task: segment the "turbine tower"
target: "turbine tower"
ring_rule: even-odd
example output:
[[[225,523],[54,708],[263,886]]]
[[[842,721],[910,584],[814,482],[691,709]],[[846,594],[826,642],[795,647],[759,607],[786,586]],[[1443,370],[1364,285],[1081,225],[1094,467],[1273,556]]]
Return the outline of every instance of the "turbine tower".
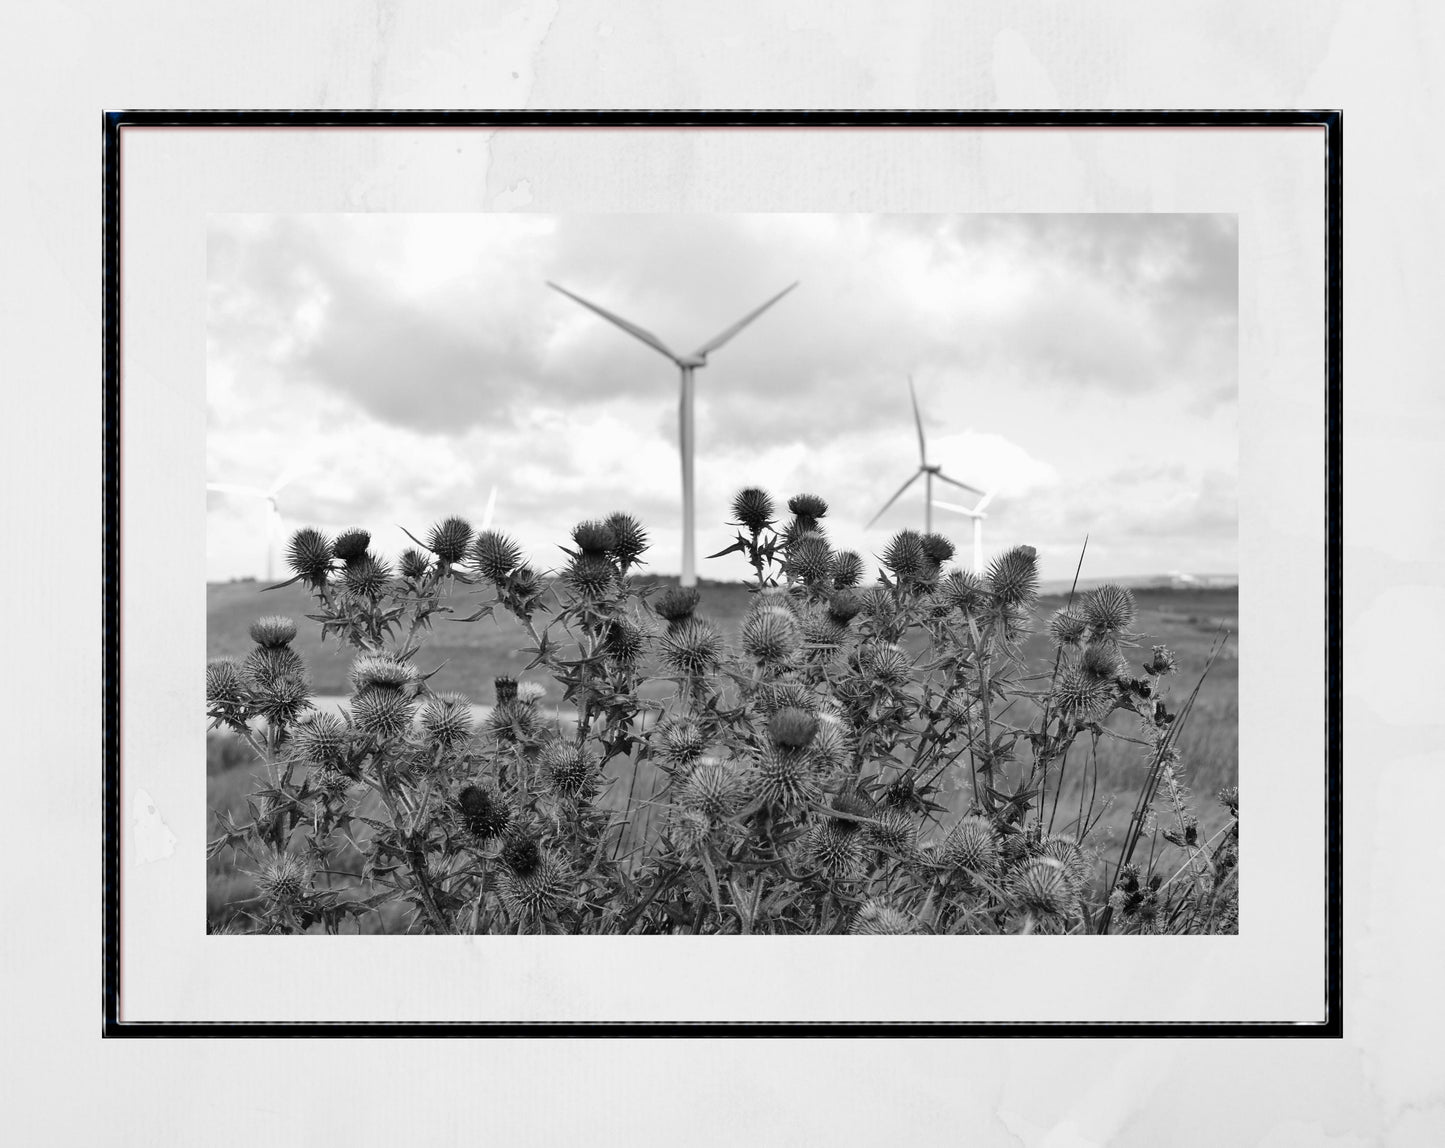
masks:
[[[911,403],[917,432],[920,455],[919,466],[910,478],[900,487],[867,524],[866,529],[872,527],[882,516],[908,489],[921,476],[925,478],[925,532],[932,532],[933,484],[935,478],[969,492],[983,496],[984,492],[944,474],[939,465],[928,463],[925,436],[911,376],[908,380]]]
[[[973,519],[973,572],[978,575],[983,574],[982,549],[982,521],[989,516],[983,511],[993,498],[995,493],[991,492],[984,495],[973,508],[969,508],[940,500],[933,502],[935,506],[962,514]]]
[[[680,368],[679,441],[681,461],[683,515],[681,586],[690,587],[696,584],[694,540],[694,490],[693,467],[694,445],[694,375],[696,370],[707,365],[707,355],[721,347],[797,286],[795,282],[704,344],[691,355],[681,355],[673,351],[655,335],[548,280],[549,286],[623,330],[674,362]]]
[[[266,515],[266,578],[268,582],[274,580],[275,553],[276,540],[282,524],[278,503],[279,493],[298,476],[299,472],[293,468],[283,472],[268,489],[225,483],[208,483],[206,490],[263,500],[267,504]]]

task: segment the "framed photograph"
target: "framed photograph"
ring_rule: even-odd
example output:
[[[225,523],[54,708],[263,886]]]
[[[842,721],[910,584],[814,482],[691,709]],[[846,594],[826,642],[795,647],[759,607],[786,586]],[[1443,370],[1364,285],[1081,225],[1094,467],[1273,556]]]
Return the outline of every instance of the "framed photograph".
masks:
[[[119,112],[106,114],[106,493],[105,1030],[107,1034],[1340,1036],[1340,305],[1342,125],[1338,111],[1248,112],[491,113]]]

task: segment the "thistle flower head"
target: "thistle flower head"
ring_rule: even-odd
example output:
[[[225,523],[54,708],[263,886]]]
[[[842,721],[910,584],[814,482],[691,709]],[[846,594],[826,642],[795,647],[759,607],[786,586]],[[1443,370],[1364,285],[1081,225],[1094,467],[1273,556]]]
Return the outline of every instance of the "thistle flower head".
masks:
[[[415,693],[420,681],[420,672],[413,663],[400,661],[385,655],[364,655],[356,660],[350,670],[350,678],[355,692],[375,691],[401,691],[409,694]]]
[[[248,686],[254,690],[262,690],[268,688],[283,678],[305,680],[305,667],[299,655],[288,646],[270,647],[258,646],[250,652],[242,666],[242,674]]]
[[[1079,722],[1085,723],[1098,721],[1107,714],[1113,699],[1113,689],[1110,681],[1098,678],[1075,667],[1070,667],[1061,672],[1055,686],[1054,701],[1061,713]]]
[[[1112,584],[1104,584],[1086,595],[1082,605],[1083,614],[1097,636],[1116,636],[1128,629],[1137,614],[1133,593],[1127,588]]]
[[[357,527],[342,532],[336,539],[332,547],[335,557],[349,564],[360,559],[367,553],[371,538],[369,531]]]
[[[960,820],[949,833],[939,854],[939,864],[949,870],[963,869],[972,873],[987,874],[996,871],[1000,855],[999,839],[990,822],[985,817],[969,816]]]
[[[1047,918],[1063,917],[1071,912],[1076,902],[1076,895],[1061,863],[1050,859],[1037,858],[1026,863],[1016,871],[1009,885],[1009,891],[1019,908],[1038,917]]]
[[[307,527],[294,532],[288,545],[286,560],[290,569],[314,588],[325,585],[330,569],[333,553],[332,542],[320,531]]]
[[[911,818],[899,809],[884,808],[876,813],[873,818],[865,827],[865,834],[870,844],[877,848],[908,856],[915,852],[917,841],[917,830]]]
[[[502,874],[498,884],[498,891],[503,902],[511,913],[524,919],[532,919],[554,909],[568,898],[569,883],[565,870],[551,855],[539,852],[536,865],[524,874],[511,869]]]
[[[914,932],[914,923],[907,914],[883,901],[876,899],[870,899],[860,908],[851,925],[849,930],[852,935],[904,935]]]
[[[847,759],[851,747],[848,728],[840,718],[830,713],[819,713],[817,717],[817,731],[808,747],[817,763],[830,769],[841,767]]]
[[[1066,837],[1052,834],[1043,840],[1040,850],[1040,857],[1057,862],[1061,866],[1065,877],[1076,896],[1086,889],[1090,875],[1089,865],[1077,843]]]
[[[864,820],[871,818],[877,813],[875,804],[856,789],[850,786],[836,795],[831,802],[831,809],[846,816],[830,818],[841,832],[853,832],[862,830]]]
[[[475,837],[483,841],[500,836],[506,830],[511,818],[510,809],[494,791],[487,787],[476,784],[470,784],[461,788],[457,795],[456,806],[463,826]]]
[[[748,775],[750,793],[759,800],[786,809],[807,805],[820,797],[819,785],[809,755],[797,752],[781,751],[768,745],[759,754]]]
[[[513,701],[518,696],[518,682],[510,676],[502,675],[493,679],[494,698],[497,705],[503,705]]]
[[[629,668],[636,665],[645,653],[649,635],[633,618],[624,616],[613,620],[607,626],[604,637],[603,646],[607,654],[618,666]]]
[[[879,643],[872,646],[869,650],[864,664],[873,681],[889,687],[901,686],[908,681],[911,668],[911,663],[907,655],[895,645],[884,643]]]
[[[269,648],[287,647],[297,635],[297,624],[292,618],[275,615],[271,615],[258,618],[252,622],[249,628],[250,638],[259,646]]]
[[[586,555],[593,555],[605,558],[617,543],[616,535],[612,528],[604,522],[589,520],[580,523],[572,529],[572,537],[579,550]]]
[[[1025,545],[1011,548],[994,558],[988,569],[987,576],[988,586],[996,601],[1005,606],[1027,605],[1036,599],[1038,590],[1037,552],[1034,547]]]
[[[823,535],[814,531],[807,531],[799,534],[791,540],[787,548],[785,568],[789,574],[810,586],[822,584],[832,575],[833,557],[831,547]]]
[[[509,586],[512,593],[524,599],[528,599],[534,597],[542,586],[541,576],[530,565],[522,565],[515,569],[509,577]]]
[[[540,683],[533,681],[525,681],[516,684],[516,702],[525,705],[534,705],[546,695],[546,687]]]
[[[584,552],[569,562],[564,575],[567,582],[576,594],[586,599],[596,599],[604,596],[614,586],[617,576],[616,568],[604,552]]]
[[[861,865],[863,858],[862,838],[854,823],[833,819],[823,819],[812,822],[804,833],[801,849],[802,859],[807,866],[833,878],[845,878],[851,876]]]
[[[586,749],[558,740],[548,744],[543,751],[541,760],[544,777],[551,791],[558,796],[575,799],[589,797],[594,790],[598,763]]]
[[[923,571],[927,559],[924,551],[922,535],[911,529],[905,529],[898,532],[888,544],[881,559],[882,563],[900,579],[905,580],[913,579]]]
[[[926,559],[936,565],[940,565],[953,557],[956,551],[954,544],[944,536],[936,533],[928,533],[921,536],[922,549]]]
[[[805,518],[819,520],[827,516],[828,510],[828,503],[822,498],[814,494],[805,493],[796,495],[789,499],[788,506],[789,511],[801,519]]]
[[[797,621],[789,610],[775,606],[764,606],[753,611],[745,618],[741,631],[741,644],[747,654],[762,664],[775,666],[787,663],[797,654],[802,640]]]
[[[709,759],[702,760],[681,789],[679,801],[684,807],[701,813],[711,821],[726,820],[739,811],[746,797],[746,784],[744,776],[731,760]]]
[[[670,587],[659,596],[653,606],[655,612],[672,626],[676,626],[692,617],[700,599],[700,595],[695,587]]]
[[[262,895],[270,902],[276,905],[291,905],[303,899],[311,885],[312,876],[308,866],[301,860],[288,853],[281,853],[264,865],[257,876],[257,886]]]
[[[319,711],[301,725],[297,733],[300,752],[304,760],[311,764],[321,766],[331,766],[340,761],[345,751],[348,733],[346,725],[337,714]]]
[[[1074,646],[1083,640],[1088,628],[1088,622],[1081,616],[1066,608],[1058,610],[1052,615],[1048,624],[1050,637],[1055,646],[1061,648]]]
[[[819,722],[814,715],[798,708],[786,707],[774,714],[769,723],[769,734],[773,744],[783,751],[795,751],[805,749],[813,740],[818,730]]]
[[[643,526],[631,515],[619,511],[611,514],[604,524],[613,532],[614,542],[609,554],[625,570],[639,561],[640,557],[650,547],[647,533]]]
[[[499,532],[488,530],[477,534],[471,543],[471,561],[478,574],[497,585],[502,585],[522,561],[521,551],[514,541]]]
[[[863,605],[860,595],[850,589],[839,589],[829,596],[828,603],[828,617],[838,625],[845,626],[862,611]]]
[[[885,807],[900,810],[911,810],[920,806],[914,774],[909,770],[892,781],[885,789],[882,800]]]
[[[1150,662],[1146,664],[1144,668],[1147,673],[1158,676],[1166,676],[1176,672],[1177,666],[1175,656],[1167,646],[1155,644],[1152,648],[1152,654]]]
[[[251,700],[252,707],[272,725],[288,725],[295,722],[301,712],[312,708],[307,682],[302,676],[280,675],[271,679],[254,691]]]
[[[499,702],[489,711],[484,721],[485,730],[502,743],[509,744],[521,743],[532,738],[538,727],[538,717],[535,707],[529,704],[523,704],[515,699],[504,702]]]
[[[408,731],[412,722],[412,699],[400,691],[385,689],[369,689],[355,696],[351,703],[352,716],[357,727],[366,733],[383,740],[394,738]]]
[[[504,866],[512,873],[518,876],[527,876],[535,872],[542,862],[542,853],[538,842],[530,833],[520,832],[510,837],[501,850],[500,859]]]
[[[755,534],[759,533],[773,522],[775,515],[775,510],[771,497],[763,490],[750,487],[740,491],[733,497],[732,508],[734,520]]]
[[[890,617],[896,608],[896,603],[892,592],[886,587],[880,585],[870,587],[863,591],[859,599],[862,611],[867,617],[880,620]]]
[[[379,598],[385,591],[391,576],[390,568],[386,562],[368,553],[362,555],[348,562],[343,574],[343,584],[348,594],[355,598]]]
[[[470,703],[466,698],[458,694],[444,694],[429,699],[422,710],[420,720],[423,735],[427,744],[434,748],[450,751],[467,742],[472,735],[473,721]]]
[[[240,664],[233,658],[220,658],[209,661],[206,668],[206,699],[209,704],[215,706],[234,706],[246,700],[247,688]]]
[[[353,779],[344,772],[333,767],[320,767],[311,772],[310,779],[313,789],[322,796],[333,800],[343,798],[350,788]]]
[[[1117,644],[1109,639],[1092,639],[1084,649],[1079,659],[1079,669],[1085,674],[1101,681],[1111,682],[1122,674],[1126,668],[1124,659]]]
[[[426,555],[414,548],[409,548],[402,553],[399,562],[399,571],[403,579],[411,581],[417,581],[425,577],[430,567],[430,562]]]
[[[721,662],[723,651],[723,638],[711,621],[702,618],[689,617],[684,621],[673,623],[668,632],[659,639],[659,651],[662,662],[672,673],[690,677],[706,676],[716,670]]]
[[[859,585],[863,576],[864,566],[861,556],[854,551],[846,550],[835,553],[833,557],[832,582],[835,589],[842,590],[853,588]]]

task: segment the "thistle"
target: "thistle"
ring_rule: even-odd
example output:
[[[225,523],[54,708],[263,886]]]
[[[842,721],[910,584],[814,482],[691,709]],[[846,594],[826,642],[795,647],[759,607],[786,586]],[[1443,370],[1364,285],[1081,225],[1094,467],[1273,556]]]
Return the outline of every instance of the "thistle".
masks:
[[[714,823],[731,817],[740,810],[746,796],[745,778],[731,761],[705,759],[699,764],[681,790],[679,800],[684,807],[701,813]]]
[[[366,555],[371,539],[369,532],[358,527],[341,533],[334,542],[332,549],[336,557],[349,565]]]
[[[674,769],[690,766],[701,757],[707,746],[707,740],[700,726],[691,719],[673,720],[660,727],[653,742],[664,761]]]
[[[321,766],[333,766],[340,762],[345,752],[348,733],[347,728],[338,715],[330,713],[316,713],[301,725],[297,731],[299,747],[303,759],[311,764]]]
[[[326,584],[333,556],[333,544],[324,534],[312,528],[307,527],[296,531],[292,536],[288,545],[286,560],[291,570],[314,588],[320,588]]]
[[[886,808],[875,814],[873,818],[864,828],[866,838],[874,847],[906,856],[914,854],[917,842],[917,829],[910,817],[898,809]]]
[[[849,931],[851,935],[904,935],[914,933],[914,923],[908,915],[885,902],[875,899],[870,899],[860,908],[851,925]]]
[[[606,559],[609,553],[615,546],[617,541],[615,533],[610,526],[603,522],[595,521],[585,521],[574,527],[572,533],[573,540],[582,554]]]
[[[1009,884],[1009,891],[1019,908],[1038,917],[1057,918],[1068,915],[1076,903],[1076,895],[1063,866],[1055,860],[1040,858],[1028,862],[1015,873]]]
[[[413,548],[409,548],[400,556],[399,569],[401,577],[409,581],[418,581],[425,577],[430,568],[430,561],[423,553]]]
[[[825,537],[816,532],[810,531],[798,535],[791,541],[787,549],[785,568],[787,573],[809,586],[820,585],[830,578],[833,568],[833,557],[831,548]]]
[[[956,549],[953,543],[945,537],[936,533],[927,533],[922,536],[921,541],[922,548],[925,558],[937,567],[954,556]]]
[[[741,632],[741,644],[746,654],[765,665],[777,666],[789,663],[798,652],[801,639],[797,623],[790,611],[777,607],[767,606],[751,612],[744,621]]]
[[[519,687],[517,681],[509,676],[503,675],[495,678],[493,682],[494,698],[497,705],[505,705],[517,699]]]
[[[990,565],[987,574],[988,586],[995,600],[1003,606],[1018,606],[1031,604],[1037,597],[1038,587],[1037,552],[1033,546],[1016,546],[997,556]]]
[[[847,727],[837,715],[830,713],[819,713],[817,717],[817,730],[808,748],[817,763],[829,769],[840,769],[848,759],[851,744]]]
[[[1152,647],[1152,658],[1144,667],[1146,673],[1156,676],[1166,676],[1176,672],[1176,658],[1166,645],[1156,645]]]
[[[252,622],[249,628],[249,636],[259,646],[267,648],[279,648],[288,646],[297,634],[297,624],[292,618],[272,615],[259,618]]]
[[[909,679],[912,666],[906,654],[895,645],[882,643],[870,647],[865,665],[873,682],[889,687],[897,687],[906,684]]]
[[[609,623],[605,632],[603,647],[608,655],[616,665],[625,668],[634,667],[644,655],[649,635],[631,617],[620,617]]]
[[[505,906],[516,917],[531,919],[552,911],[568,899],[568,884],[563,867],[549,854],[541,854],[535,867],[525,873],[509,870],[503,873],[498,883],[498,891]]]
[[[359,694],[351,700],[352,715],[357,727],[364,732],[382,740],[390,740],[408,731],[412,723],[412,701],[400,691],[392,690],[372,689]]]
[[[1000,857],[1000,842],[991,824],[985,817],[969,816],[959,821],[949,833],[939,854],[939,865],[950,870],[962,869],[976,874],[989,874],[997,869]]]
[[[853,875],[863,861],[862,835],[857,823],[830,818],[812,822],[804,834],[801,851],[805,862],[812,868],[834,879],[845,879]]]
[[[1059,648],[1072,647],[1082,642],[1088,629],[1088,623],[1084,618],[1068,609],[1058,609],[1052,616],[1048,624],[1050,637],[1054,645]]]
[[[247,689],[240,664],[230,657],[210,660],[206,668],[206,699],[209,705],[220,707],[237,706],[246,700]]]
[[[881,560],[884,566],[891,570],[900,580],[907,581],[916,578],[924,569],[927,560],[924,550],[922,537],[915,530],[905,529],[896,534],[886,548]]]
[[[1062,868],[1065,877],[1076,896],[1083,892],[1087,887],[1090,875],[1089,865],[1077,843],[1066,837],[1055,835],[1043,839],[1040,854],[1043,858],[1057,862]]]
[[[516,683],[516,700],[519,704],[529,706],[534,705],[546,695],[546,689],[541,683],[530,681]]]
[[[1077,668],[1063,670],[1058,679],[1053,694],[1054,701],[1060,712],[1082,723],[1096,722],[1106,715],[1112,704],[1113,692],[1111,683],[1088,674]]]
[[[1102,640],[1094,639],[1086,646],[1078,663],[1078,667],[1084,674],[1101,681],[1112,682],[1124,672],[1125,668],[1124,660],[1117,644],[1110,640]]]
[[[1110,637],[1123,633],[1133,622],[1136,612],[1134,597],[1130,590],[1114,584],[1105,584],[1086,595],[1082,607],[1084,615],[1096,635]]]
[[[433,526],[428,536],[427,546],[440,562],[450,565],[460,563],[465,557],[473,535],[473,528],[464,518],[452,516]]]
[[[253,690],[265,689],[283,678],[305,679],[305,667],[300,657],[289,646],[271,647],[257,646],[247,657],[242,667],[242,673],[248,684]]]
[[[705,619],[693,617],[674,624],[659,641],[659,654],[666,667],[676,674],[688,677],[703,677],[715,671],[721,663],[723,648],[722,636],[711,622]]]
[[[845,626],[862,611],[863,606],[859,595],[851,589],[839,589],[829,596],[827,610],[829,619],[840,626]]]
[[[355,598],[377,599],[384,593],[391,577],[391,572],[387,563],[368,553],[362,555],[348,562],[343,573],[343,584],[348,594]]]
[[[521,550],[511,539],[495,531],[485,531],[476,535],[471,544],[471,561],[478,574],[498,586],[504,585],[512,573],[522,562]]]
[[[805,493],[796,495],[789,499],[788,506],[789,511],[800,519],[810,518],[815,521],[826,517],[828,510],[828,505],[826,501],[817,495]]]
[[[446,751],[451,751],[466,743],[471,737],[473,722],[470,704],[466,698],[458,694],[444,694],[429,699],[421,711],[420,723],[424,739],[429,746]]]
[[[252,707],[273,726],[284,726],[293,723],[302,711],[312,708],[309,698],[309,690],[304,679],[297,676],[282,675],[274,678],[257,688],[251,699]]]
[[[813,740],[819,728],[818,719],[812,714],[797,708],[789,707],[780,710],[773,716],[769,724],[769,735],[774,745],[784,752],[804,750]]]
[[[263,866],[257,877],[257,888],[267,901],[278,906],[289,906],[302,900],[310,888],[312,875],[305,863],[288,853],[281,853]]]
[[[641,524],[632,516],[619,511],[611,514],[604,524],[613,532],[614,542],[609,552],[624,573],[633,565],[639,564],[640,556],[648,549],[649,543],[647,533]]]
[[[856,552],[850,550],[835,553],[833,558],[832,581],[834,588],[838,590],[846,590],[858,586],[863,576],[864,566],[862,559]]]
[[[777,749],[769,745],[763,749],[753,764],[749,776],[749,790],[758,799],[786,810],[810,804],[820,797],[819,787],[808,754]]]
[[[400,691],[409,695],[416,693],[420,686],[420,673],[414,664],[383,655],[366,655],[357,659],[352,665],[349,676],[355,692],[359,694],[368,691]]]
[[[775,515],[775,510],[771,497],[759,488],[744,488],[733,497],[732,510],[735,521],[756,535],[773,523]]]
[[[602,552],[593,553],[585,552],[570,561],[565,573],[566,581],[579,596],[586,599],[597,599],[603,597],[615,584],[617,572],[611,560]]]
[[[541,761],[544,776],[551,791],[558,796],[571,799],[584,799],[594,793],[597,768],[597,762],[587,750],[566,742],[553,741],[543,750]]]
[[[653,607],[655,612],[668,623],[670,628],[675,628],[692,617],[700,599],[699,593],[694,587],[670,587],[660,595]]]

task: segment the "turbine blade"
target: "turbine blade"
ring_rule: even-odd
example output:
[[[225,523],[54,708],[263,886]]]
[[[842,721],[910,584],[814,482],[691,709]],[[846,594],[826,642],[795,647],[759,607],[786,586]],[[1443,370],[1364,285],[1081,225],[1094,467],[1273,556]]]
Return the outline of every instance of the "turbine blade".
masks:
[[[865,529],[870,528],[906,491],[920,476],[923,472],[918,470],[908,479],[866,525]]]
[[[920,461],[921,465],[927,466],[925,437],[913,382],[910,374],[908,379],[911,402],[917,430],[920,452]]]
[[[481,529],[484,532],[490,529],[492,522],[496,504],[497,488],[494,484],[490,492],[483,515]]]
[[[934,506],[952,511],[969,516],[974,516],[976,511],[960,505],[936,499],[932,502]]]
[[[983,496],[986,492],[945,475],[940,472],[936,476],[941,480],[962,489],[978,495]]]
[[[266,496],[273,498],[297,479],[310,472],[312,466],[294,463],[285,469],[266,492]]]
[[[800,284],[795,282],[789,286],[702,346],[696,352],[697,357],[704,357],[723,345]]]
[[[548,281],[547,285],[562,294],[568,297],[651,347],[680,365],[679,356],[669,348],[656,336],[644,329],[567,290],[554,282]]]
[[[996,492],[991,491],[985,494],[982,498],[976,505],[974,510],[981,513],[992,500]]]
[[[267,492],[258,488],[233,484],[217,483],[207,483],[207,490],[224,493],[263,498],[269,498]]]

